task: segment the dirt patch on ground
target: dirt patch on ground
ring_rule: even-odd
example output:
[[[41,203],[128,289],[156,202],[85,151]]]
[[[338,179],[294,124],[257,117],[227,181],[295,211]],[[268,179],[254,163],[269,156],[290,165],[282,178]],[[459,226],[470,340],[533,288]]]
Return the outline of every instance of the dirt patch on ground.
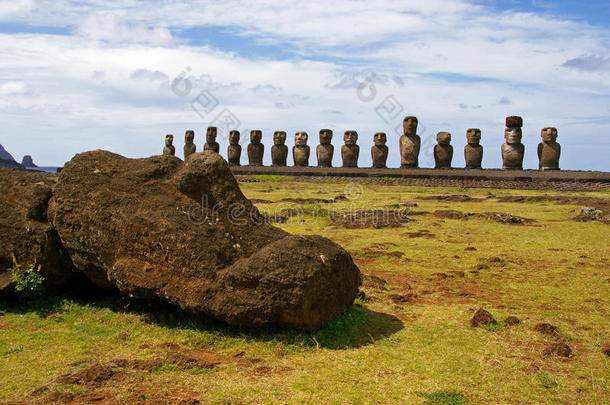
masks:
[[[515,326],[519,324],[520,324],[521,321],[515,316],[509,316],[504,320],[504,324],[507,326]]]
[[[438,210],[433,213],[433,215],[439,218],[446,219],[467,220],[473,218],[483,218],[504,224],[519,225],[536,222],[535,220],[513,215],[507,213],[493,212],[474,213],[457,211],[455,210]]]
[[[577,196],[498,196],[494,198],[499,202],[515,202],[519,203],[534,202],[548,202],[563,205],[587,206],[594,207],[605,212],[610,212],[610,198],[589,197]]]
[[[474,198],[467,195],[437,195],[433,196],[425,196],[417,197],[417,199],[422,200],[428,200],[448,202],[481,202],[486,200],[483,198]]]
[[[365,210],[346,213],[329,212],[331,225],[340,226],[349,229],[373,228],[377,229],[384,228],[394,228],[399,227],[410,221],[407,217],[395,211],[379,210]]]
[[[562,342],[557,342],[551,344],[544,348],[543,355],[547,356],[551,356],[556,355],[554,356],[564,357],[568,358],[572,356],[572,349],[566,344]]]
[[[487,311],[481,308],[476,311],[474,315],[469,322],[472,327],[477,327],[490,325],[496,322],[492,315]]]
[[[547,323],[540,323],[536,325],[535,324],[534,331],[535,331],[542,334],[550,336],[557,337],[559,336],[559,330],[557,327]]]
[[[414,232],[408,232],[407,234],[409,238],[427,238],[431,239],[436,238],[436,235],[431,233],[428,229],[424,229]]]
[[[81,385],[96,384],[107,380],[111,378],[115,375],[115,371],[111,367],[97,363],[77,372],[64,374],[57,378],[54,382],[65,384],[77,384]]]
[[[382,290],[388,290],[387,286],[387,282],[385,279],[372,275],[363,274],[362,277],[363,286],[364,288],[368,288]]]

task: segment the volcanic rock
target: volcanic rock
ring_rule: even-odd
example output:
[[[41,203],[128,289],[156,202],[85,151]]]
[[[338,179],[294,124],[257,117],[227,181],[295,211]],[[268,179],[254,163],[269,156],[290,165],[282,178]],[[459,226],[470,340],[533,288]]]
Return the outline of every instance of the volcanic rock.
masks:
[[[32,156],[28,155],[25,155],[22,160],[22,161],[21,165],[27,168],[31,168],[30,167],[34,168],[38,167],[34,162]]]
[[[18,263],[24,266],[32,265],[34,261],[41,266],[41,272],[45,279],[45,284],[49,287],[63,286],[67,283],[71,283],[75,286],[80,277],[73,267],[69,257],[62,245],[57,233],[47,220],[47,205],[51,196],[53,183],[51,177],[43,173],[1,168],[0,170],[0,294],[11,292],[10,274],[7,269],[13,267],[13,255]]]
[[[473,317],[470,321],[470,325],[473,327],[477,327],[490,325],[496,322],[491,313],[481,308],[479,308],[475,313]]]
[[[49,216],[75,266],[99,287],[115,290],[134,298],[165,300],[193,313],[211,316],[234,325],[247,326],[275,324],[313,331],[350,307],[358,292],[360,273],[349,254],[338,245],[323,237],[291,235],[266,223],[257,209],[241,192],[227,164],[220,155],[208,151],[191,155],[186,163],[173,156],[156,156],[144,159],[129,159],[106,151],[95,151],[76,155],[61,172],[49,206]]]

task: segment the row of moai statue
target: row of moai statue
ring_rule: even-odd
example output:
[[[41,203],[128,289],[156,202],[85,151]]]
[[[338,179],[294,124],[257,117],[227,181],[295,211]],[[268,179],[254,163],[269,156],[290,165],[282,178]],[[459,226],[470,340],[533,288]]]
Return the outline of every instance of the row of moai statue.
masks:
[[[525,147],[521,142],[523,121],[521,117],[511,116],[506,118],[505,141],[501,148],[503,164],[503,169],[511,169],[522,170]],[[421,139],[417,133],[418,119],[413,116],[406,116],[403,121],[403,134],[400,139],[401,168],[418,168]],[[556,141],[557,128],[547,127],[541,130],[542,141],[538,146],[539,170],[559,170],[560,146]],[[481,130],[477,128],[470,128],[466,132],[467,144],[463,149],[467,169],[480,169],[483,155],[483,148],[480,144]],[[438,132],[437,143],[434,147],[435,168],[452,168],[453,149],[450,132]],[[344,144],[341,148],[343,167],[357,167],[360,148],[357,144],[358,136],[357,131],[349,130],[344,132]],[[331,143],[333,131],[329,129],[322,129],[319,133],[320,144],[316,146],[316,154],[319,167],[331,167],[335,148]],[[388,153],[386,133],[379,132],[374,134],[374,144],[371,149],[372,168],[386,168]],[[307,144],[308,136],[307,132],[296,132],[292,152],[295,166],[304,167],[309,166],[310,148]],[[285,144],[287,135],[285,131],[276,131],[273,138],[274,144],[271,149],[272,166],[287,166],[288,148]],[[246,149],[250,166],[262,166],[264,146],[261,142],[262,131],[254,130],[250,132],[250,142]],[[227,154],[229,164],[239,166],[241,157],[240,132],[235,130],[229,132],[229,143]],[[219,145],[216,141],[217,127],[207,127],[206,140],[203,150],[209,150],[219,153]],[[194,141],[194,131],[190,130],[185,132],[184,158],[196,152]],[[173,135],[167,135],[163,155],[175,155],[175,148],[173,144]]]

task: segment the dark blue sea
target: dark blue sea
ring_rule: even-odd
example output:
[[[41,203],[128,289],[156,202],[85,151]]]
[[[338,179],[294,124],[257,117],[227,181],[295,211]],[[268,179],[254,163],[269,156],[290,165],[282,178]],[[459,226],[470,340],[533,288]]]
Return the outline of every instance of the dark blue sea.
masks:
[[[59,167],[54,166],[50,166],[48,167],[31,167],[26,169],[30,170],[41,171],[52,173],[56,173],[58,168],[61,168]]]

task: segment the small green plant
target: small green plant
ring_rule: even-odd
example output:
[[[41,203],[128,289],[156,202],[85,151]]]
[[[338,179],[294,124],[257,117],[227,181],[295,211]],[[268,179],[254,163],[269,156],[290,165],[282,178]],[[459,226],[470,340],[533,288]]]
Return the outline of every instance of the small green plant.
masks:
[[[466,398],[464,395],[455,391],[441,391],[428,394],[418,394],[427,399],[424,403],[424,405],[463,405],[467,403]]]
[[[40,273],[41,267],[35,260],[33,264],[26,266],[18,263],[14,255],[13,256],[13,267],[8,269],[10,273],[12,282],[15,283],[15,291],[20,297],[26,300],[33,300],[41,297],[45,293],[44,278]]]

